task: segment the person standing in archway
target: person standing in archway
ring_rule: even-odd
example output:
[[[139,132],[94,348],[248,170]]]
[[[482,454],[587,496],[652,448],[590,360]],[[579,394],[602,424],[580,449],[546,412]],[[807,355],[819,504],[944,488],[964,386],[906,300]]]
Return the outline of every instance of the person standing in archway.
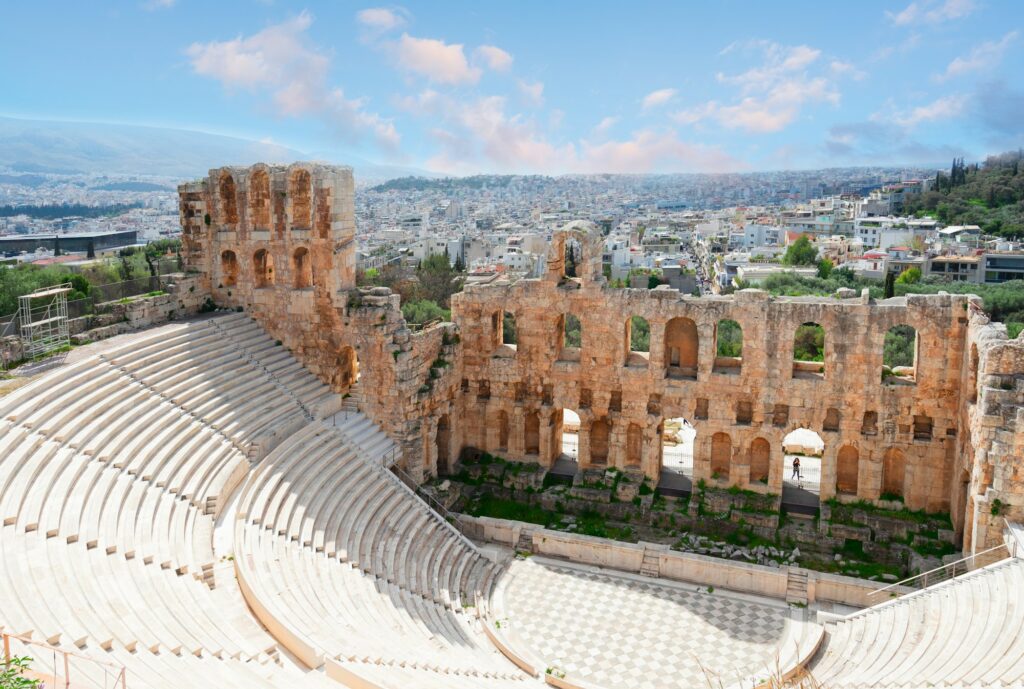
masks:
[[[792,473],[792,478],[797,480],[801,480],[800,471],[800,461],[799,457],[794,457],[792,465],[793,470]]]

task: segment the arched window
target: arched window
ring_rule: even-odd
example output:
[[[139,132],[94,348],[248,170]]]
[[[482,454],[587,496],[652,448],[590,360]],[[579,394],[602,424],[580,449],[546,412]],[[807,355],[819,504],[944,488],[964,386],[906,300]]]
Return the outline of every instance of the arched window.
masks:
[[[561,350],[560,359],[578,361],[579,359],[582,340],[582,327],[579,318],[573,314],[569,313],[561,315],[560,322],[560,328]]]
[[[219,197],[221,212],[221,223],[227,225],[232,225],[238,223],[237,199],[236,194],[236,186],[232,176],[228,172],[223,172],[219,180]]]
[[[253,260],[255,283],[256,288],[271,287],[274,283],[274,271],[273,258],[266,249],[260,249],[254,255]]]
[[[249,203],[251,222],[251,228],[259,230],[269,230],[271,225],[271,205],[269,176],[265,170],[260,169],[254,172],[250,178],[249,191]]]
[[[728,479],[730,470],[731,460],[731,439],[727,434],[719,432],[714,434],[711,439],[711,468],[712,478],[717,480],[724,479]]]
[[[836,490],[840,493],[850,495],[856,495],[858,491],[859,463],[859,452],[855,447],[847,445],[840,448],[837,456],[837,469]]]
[[[295,170],[291,177],[289,187],[289,196],[291,200],[292,217],[292,227],[298,229],[309,229],[312,223],[311,206],[311,181],[309,173],[305,170]]]
[[[640,466],[642,461],[643,435],[643,430],[641,426],[634,423],[630,423],[627,430],[626,449],[626,453],[625,462],[626,466]]]
[[[517,335],[516,318],[514,314],[510,312],[504,312],[502,319],[501,344],[517,347]]]
[[[571,279],[579,278],[582,270],[583,255],[581,242],[575,237],[568,237],[564,244],[564,250],[563,277]]]
[[[816,323],[809,322],[801,325],[795,331],[793,346],[793,378],[806,379],[819,379],[824,377],[825,369],[825,332],[823,327]]]
[[[230,250],[226,250],[221,253],[221,271],[222,279],[221,284],[225,287],[233,287],[237,285],[239,266],[236,254]]]
[[[590,463],[593,465],[603,465],[607,464],[609,451],[610,425],[608,421],[602,418],[596,420],[591,423],[589,436],[590,446]]]
[[[529,455],[539,455],[540,449],[540,424],[538,412],[534,411],[526,414],[525,421],[524,435],[525,445],[525,453]]]
[[[309,251],[304,247],[300,247],[295,250],[293,256],[292,267],[294,279],[294,286],[297,290],[312,287],[312,269]]]
[[[743,335],[741,326],[735,320],[723,319],[716,324],[716,354],[713,371],[722,374],[739,374],[742,366],[742,357]]]
[[[891,384],[912,384],[916,382],[916,368],[918,341],[916,330],[912,327],[907,325],[897,325],[887,331],[884,338],[883,361],[881,376],[883,382]]]
[[[901,450],[894,448],[890,448],[883,455],[881,499],[886,500],[902,500],[904,492],[905,470],[905,457]]]
[[[666,377],[677,379],[697,380],[699,341],[698,332],[695,322],[688,318],[673,318],[666,324],[664,339]]]
[[[767,483],[769,478],[770,466],[770,443],[764,438],[758,437],[753,440],[750,447],[749,480],[752,483],[756,482]]]
[[[626,358],[625,365],[643,367],[648,366],[650,343],[650,326],[647,320],[639,316],[633,316],[625,321],[625,341]]]

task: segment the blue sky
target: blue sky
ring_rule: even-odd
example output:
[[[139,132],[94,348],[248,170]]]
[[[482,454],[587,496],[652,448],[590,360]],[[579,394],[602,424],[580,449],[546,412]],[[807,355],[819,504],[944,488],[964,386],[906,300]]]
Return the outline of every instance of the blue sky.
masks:
[[[410,2],[399,5],[269,0],[138,0],[134,2],[39,2],[5,2],[0,30],[1,114],[24,117],[160,125],[267,140],[341,163],[347,155],[445,172],[715,172],[856,165],[945,163],[956,154],[972,159],[1024,144],[1024,2],[1017,0],[889,0],[885,2],[716,2],[712,3],[584,2]]]

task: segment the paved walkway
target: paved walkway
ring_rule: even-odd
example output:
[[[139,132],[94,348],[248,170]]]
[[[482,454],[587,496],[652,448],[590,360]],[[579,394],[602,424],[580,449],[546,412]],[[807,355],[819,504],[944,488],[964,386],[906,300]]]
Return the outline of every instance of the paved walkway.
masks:
[[[662,583],[654,579],[608,573],[533,557],[513,562],[503,584],[502,611],[524,651],[573,677],[609,689],[682,689],[729,686],[774,661],[789,613],[784,604],[760,602],[752,597],[716,592],[712,594],[691,584]]]

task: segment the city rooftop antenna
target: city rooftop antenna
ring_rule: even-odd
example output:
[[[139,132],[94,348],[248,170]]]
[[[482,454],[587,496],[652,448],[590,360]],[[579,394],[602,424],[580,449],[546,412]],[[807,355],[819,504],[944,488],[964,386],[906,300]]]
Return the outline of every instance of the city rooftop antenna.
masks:
[[[65,283],[56,286],[40,289],[19,297],[19,315],[21,335],[25,358],[35,358],[70,345],[68,319],[67,296],[71,289],[71,283]]]

